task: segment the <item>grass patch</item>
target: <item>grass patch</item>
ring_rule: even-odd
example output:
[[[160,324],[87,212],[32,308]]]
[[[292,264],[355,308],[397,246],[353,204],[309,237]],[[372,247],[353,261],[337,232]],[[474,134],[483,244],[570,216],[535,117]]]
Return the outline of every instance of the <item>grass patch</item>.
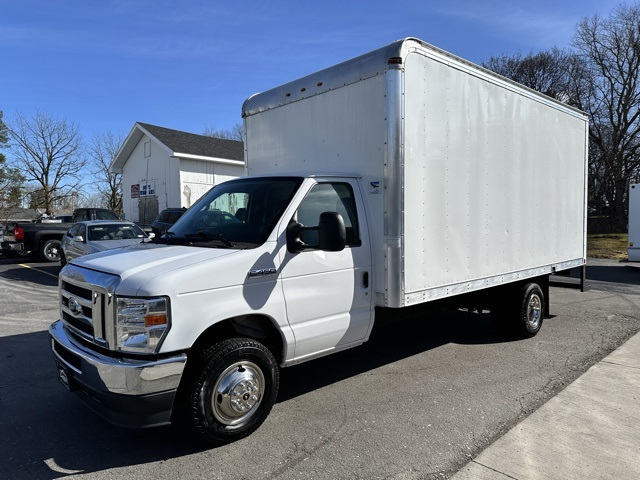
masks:
[[[587,237],[587,257],[614,259],[619,260],[626,260],[628,257],[627,246],[628,238],[628,234],[625,233],[621,234],[589,234]]]

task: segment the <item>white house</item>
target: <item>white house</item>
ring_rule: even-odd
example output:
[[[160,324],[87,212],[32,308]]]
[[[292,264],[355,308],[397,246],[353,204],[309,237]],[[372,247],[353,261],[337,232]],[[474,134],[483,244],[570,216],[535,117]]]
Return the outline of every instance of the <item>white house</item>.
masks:
[[[132,129],[109,167],[112,172],[122,174],[123,196],[123,211],[126,219],[143,224],[150,224],[160,211],[167,208],[189,207],[215,184],[247,174],[244,161],[243,141],[217,139],[138,122]]]

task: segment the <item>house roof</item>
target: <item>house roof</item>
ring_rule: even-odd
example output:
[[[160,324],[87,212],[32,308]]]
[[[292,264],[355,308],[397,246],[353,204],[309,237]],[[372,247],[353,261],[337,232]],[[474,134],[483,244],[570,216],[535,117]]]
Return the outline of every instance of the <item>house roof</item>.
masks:
[[[171,156],[242,165],[244,161],[244,147],[242,141],[213,138],[144,123],[137,122],[134,126],[110,165],[110,170],[121,174],[123,167],[144,135],[153,139],[164,147]]]
[[[30,222],[35,220],[43,214],[39,210],[33,209],[14,208],[7,211],[3,211],[1,215],[2,216],[1,220],[9,223],[16,222]]]

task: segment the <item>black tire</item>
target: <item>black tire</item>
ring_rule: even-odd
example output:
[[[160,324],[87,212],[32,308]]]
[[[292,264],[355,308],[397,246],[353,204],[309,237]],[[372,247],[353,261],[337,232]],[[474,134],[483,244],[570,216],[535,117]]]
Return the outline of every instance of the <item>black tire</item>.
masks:
[[[56,262],[60,261],[61,246],[61,242],[59,240],[51,239],[44,242],[40,249],[40,257],[43,261],[52,262]]]
[[[529,283],[521,291],[521,297],[518,321],[519,333],[525,337],[533,337],[538,333],[543,323],[545,308],[545,299],[541,288],[536,283]]]
[[[199,358],[185,375],[182,395],[185,403],[177,407],[187,409],[176,417],[196,431],[199,436],[208,443],[218,445],[232,442],[247,436],[257,429],[266,419],[276,399],[279,386],[279,367],[273,355],[262,343],[246,338],[232,338],[220,342],[202,351]]]

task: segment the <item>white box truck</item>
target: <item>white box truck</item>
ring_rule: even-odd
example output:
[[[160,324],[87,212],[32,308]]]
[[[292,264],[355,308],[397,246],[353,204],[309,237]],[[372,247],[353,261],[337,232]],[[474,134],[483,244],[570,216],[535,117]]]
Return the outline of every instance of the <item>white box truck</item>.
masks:
[[[640,262],[640,184],[631,184],[629,190],[628,243],[628,260],[632,262]]]
[[[128,249],[82,257],[69,263],[60,273],[61,318],[50,326],[51,343],[61,382],[112,422],[129,426],[151,426],[180,420],[210,442],[225,443],[248,435],[264,421],[276,399],[280,368],[360,345],[369,338],[376,316],[409,306],[443,301],[486,309],[517,327],[525,337],[537,334],[547,309],[549,274],[585,264],[587,119],[584,114],[416,39],[406,39],[247,99],[244,105],[245,157],[250,176],[217,185],[191,207],[163,238]]]

